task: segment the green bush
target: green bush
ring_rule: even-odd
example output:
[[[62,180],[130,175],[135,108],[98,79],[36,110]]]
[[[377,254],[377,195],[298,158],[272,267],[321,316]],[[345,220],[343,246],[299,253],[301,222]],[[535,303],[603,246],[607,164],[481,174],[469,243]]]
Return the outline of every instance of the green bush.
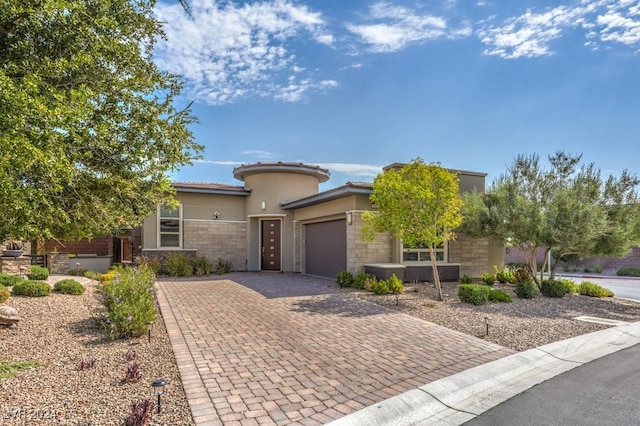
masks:
[[[623,268],[618,269],[616,273],[619,276],[625,276],[640,277],[640,268],[627,267],[623,267]]]
[[[496,279],[499,282],[503,284],[506,283],[511,283],[515,282],[515,278],[512,272],[509,268],[506,268],[500,271],[496,266],[494,266]]]
[[[535,293],[537,287],[534,281],[531,280],[517,283],[515,288],[515,292],[518,298],[531,299],[535,297]]]
[[[399,294],[403,292],[404,288],[403,284],[399,278],[394,274],[392,274],[391,278],[387,281],[388,291],[394,294]]]
[[[496,280],[495,274],[485,273],[481,275],[481,281],[486,285],[493,286]]]
[[[562,278],[558,280],[564,285],[565,289],[565,293],[579,293],[579,285],[573,281],[569,279],[565,278]]]
[[[491,289],[489,295],[489,301],[496,302],[501,302],[510,303],[512,302],[512,298],[509,294],[502,290],[496,289]]]
[[[2,285],[6,287],[11,287],[17,283],[25,280],[21,277],[16,275],[12,275],[4,273],[0,273],[0,285]]]
[[[336,276],[336,284],[341,288],[350,287],[353,285],[354,281],[354,277],[352,273],[348,271],[345,271],[347,270],[339,272]]]
[[[31,280],[23,280],[20,282],[15,284],[12,290],[14,295],[37,297],[47,296],[51,293],[51,289],[50,285],[45,282],[41,281]]]
[[[211,275],[213,269],[213,265],[206,256],[202,255],[197,255],[193,260],[193,266],[194,272],[196,276],[206,276]]]
[[[369,279],[371,275],[367,273],[363,272],[356,274],[353,278],[353,287],[357,288],[358,289],[363,289],[365,286],[367,279]]]
[[[364,283],[364,287],[363,288],[368,291],[373,291],[372,288],[377,282],[378,281],[376,277],[374,275],[370,275],[365,279]]]
[[[579,293],[582,295],[601,298],[602,297],[613,297],[614,293],[610,290],[603,287],[595,283],[587,281],[585,281],[579,284]]]
[[[557,298],[561,298],[565,296],[566,290],[565,284],[558,280],[547,279],[542,281],[541,292],[544,296],[548,297]]]
[[[176,253],[169,253],[166,258],[164,265],[164,269],[166,273],[170,276],[175,277],[192,277],[194,269],[189,258],[187,254],[183,252],[178,252]]]
[[[162,269],[162,263],[160,258],[155,256],[153,257],[139,256],[141,257],[136,257],[136,265],[148,268],[152,270],[154,274],[159,275]]]
[[[473,284],[474,282],[473,278],[471,276],[464,274],[460,279],[460,284]]]
[[[89,270],[85,268],[75,268],[73,269],[69,269],[66,274],[72,276],[85,276],[86,273],[90,271]]]
[[[491,289],[489,286],[477,284],[460,284],[458,290],[458,296],[461,301],[469,303],[476,305],[481,305],[486,304],[489,299],[489,294]]]
[[[233,269],[233,265],[232,261],[228,260],[225,260],[221,258],[218,258],[216,264],[214,268],[216,274],[219,275],[231,273]]]
[[[4,285],[0,284],[0,304],[5,302],[9,297],[10,296],[10,292],[8,290]]]
[[[59,281],[54,284],[54,291],[57,291],[63,294],[76,295],[80,295],[85,292],[85,288],[82,284],[77,281],[73,279],[65,279],[60,281]]]
[[[123,269],[109,284],[100,284],[98,290],[101,300],[107,311],[106,317],[102,322],[111,339],[137,337],[146,334],[146,322],[155,321],[157,316],[154,284],[155,280],[155,275],[151,269],[143,266]]]
[[[374,293],[380,295],[387,294],[389,291],[389,289],[387,281],[383,280],[377,280],[372,283],[371,286],[370,290]]]
[[[31,280],[46,280],[49,276],[49,272],[47,268],[41,267],[37,265],[31,265],[30,273],[28,274],[28,278]]]

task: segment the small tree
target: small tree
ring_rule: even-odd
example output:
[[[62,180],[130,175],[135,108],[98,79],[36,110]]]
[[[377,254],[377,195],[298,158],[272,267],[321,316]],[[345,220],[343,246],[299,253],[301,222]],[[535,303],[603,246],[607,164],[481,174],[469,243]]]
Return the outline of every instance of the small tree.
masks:
[[[573,254],[580,256],[597,255],[625,255],[632,245],[640,241],[640,212],[636,187],[640,182],[637,177],[624,170],[620,178],[610,177],[604,182],[599,171],[592,163],[579,167],[581,155],[572,155],[560,151],[549,157],[550,168],[541,167],[538,155],[519,155],[506,173],[495,180],[485,194],[477,193],[464,194],[463,214],[465,218],[460,230],[474,237],[487,237],[499,244],[508,244],[517,248],[521,253],[533,278],[540,288],[549,252],[553,250],[556,260],[551,266],[551,279],[553,279],[560,260],[563,256]],[[540,251],[545,255],[539,277],[537,273],[537,258]]]
[[[377,212],[366,211],[363,215],[363,239],[370,241],[374,239],[376,233],[390,232],[393,237],[400,238],[410,249],[425,245],[429,250],[434,282],[437,290],[439,299],[443,299],[435,253],[435,248],[456,237],[452,230],[461,224],[462,218],[460,211],[462,203],[459,193],[458,179],[455,173],[446,170],[437,164],[425,164],[422,159],[418,158],[399,169],[389,168],[375,178],[371,200],[377,207]]]

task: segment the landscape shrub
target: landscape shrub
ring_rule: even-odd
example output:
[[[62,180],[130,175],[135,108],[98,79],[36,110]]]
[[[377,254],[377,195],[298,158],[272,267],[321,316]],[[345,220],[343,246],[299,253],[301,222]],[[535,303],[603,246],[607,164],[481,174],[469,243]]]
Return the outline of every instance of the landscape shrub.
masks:
[[[388,294],[389,290],[389,289],[387,281],[383,280],[375,280],[371,285],[370,291],[378,295]]]
[[[399,278],[394,274],[393,273],[390,279],[389,279],[387,283],[388,291],[394,294],[399,294],[403,292],[404,288],[403,284]]]
[[[518,298],[529,299],[534,298],[537,287],[533,280],[526,281],[517,283],[515,288],[515,292]]]
[[[4,286],[5,285],[0,284],[0,304],[3,303],[9,298],[10,294],[9,290]]]
[[[110,284],[102,284],[98,286],[100,298],[107,311],[106,317],[102,322],[111,339],[137,337],[146,334],[146,322],[155,321],[157,316],[154,284],[156,276],[150,268],[142,266],[127,268],[117,275]]]
[[[161,273],[162,267],[162,263],[160,258],[155,256],[154,257],[140,256],[135,258],[135,262],[136,266],[141,266],[149,268],[153,271],[153,273],[157,275]]]
[[[513,272],[513,278],[515,282],[515,283],[529,281],[531,278],[529,271],[526,267],[518,267],[520,268],[516,268]]]
[[[54,284],[54,291],[57,291],[63,294],[74,295],[82,295],[85,291],[85,287],[79,282],[73,279],[66,279],[59,281]]]
[[[476,305],[482,305],[487,303],[489,299],[489,294],[491,289],[489,286],[477,284],[460,284],[458,290],[458,296],[460,300],[464,302],[469,303]]]
[[[43,281],[31,280],[23,280],[20,282],[15,284],[12,290],[14,295],[28,296],[33,297],[41,297],[49,295],[51,293],[51,289],[50,285]]]
[[[485,273],[481,275],[481,281],[486,285],[493,286],[496,280],[495,274]]]
[[[372,291],[372,287],[377,283],[377,278],[373,275],[369,275],[365,280],[364,285],[364,289],[368,291]]]
[[[489,295],[489,301],[496,302],[500,302],[511,303],[512,299],[510,295],[504,291],[499,289],[491,289]]]
[[[6,287],[12,287],[16,283],[24,280],[25,279],[21,277],[16,275],[12,275],[5,273],[0,273],[0,284]]]
[[[603,287],[595,283],[589,281],[585,281],[579,284],[579,291],[580,295],[602,298],[600,297],[613,297],[614,293],[610,290]]]
[[[558,280],[547,279],[542,281],[541,292],[544,296],[548,297],[557,298],[563,298],[566,292],[565,284]]]
[[[90,271],[86,268],[73,268],[75,269],[71,269],[67,270],[66,274],[72,276],[85,276],[86,273]]]
[[[211,275],[213,269],[213,265],[206,256],[202,255],[197,255],[193,260],[193,264],[194,274],[197,276],[206,276]]]
[[[227,274],[233,271],[233,265],[232,261],[228,260],[225,260],[221,258],[218,258],[214,269],[215,269],[215,273],[218,275]]]
[[[358,289],[363,289],[365,286],[367,279],[371,277],[371,275],[367,273],[363,272],[356,274],[353,278],[353,287],[357,288]]]
[[[176,277],[192,277],[194,268],[187,254],[182,252],[178,253],[169,253],[166,257],[163,269],[169,276]]]
[[[31,265],[30,271],[31,272],[27,275],[30,280],[46,280],[49,276],[49,271],[47,268],[41,267],[37,265]]]
[[[473,284],[474,282],[473,278],[471,276],[464,274],[460,279],[460,284]]]
[[[511,269],[507,268],[500,270],[495,266],[494,265],[496,280],[502,284],[507,283],[511,283],[515,282],[515,279]]]
[[[120,273],[115,270],[111,270],[103,274],[99,274],[97,278],[100,283],[107,284],[112,282],[115,277]]]
[[[640,277],[640,268],[628,267],[625,267],[618,269],[616,273],[619,276],[627,276]]]
[[[564,285],[566,294],[567,293],[579,293],[579,285],[573,281],[569,279],[565,278],[562,278],[558,280]]]
[[[340,288],[351,287],[354,282],[354,277],[352,273],[348,271],[345,270],[340,272],[336,275],[336,283]]]

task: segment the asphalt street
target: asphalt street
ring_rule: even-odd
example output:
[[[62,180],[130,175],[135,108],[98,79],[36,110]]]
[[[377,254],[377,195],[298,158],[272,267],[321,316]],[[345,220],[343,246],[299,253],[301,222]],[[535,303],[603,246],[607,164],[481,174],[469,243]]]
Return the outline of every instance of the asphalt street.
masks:
[[[634,426],[640,424],[640,345],[636,345],[590,362],[553,378],[529,389],[478,416],[464,425],[471,426],[483,426],[515,425],[522,426],[545,425],[581,426],[598,425]]]

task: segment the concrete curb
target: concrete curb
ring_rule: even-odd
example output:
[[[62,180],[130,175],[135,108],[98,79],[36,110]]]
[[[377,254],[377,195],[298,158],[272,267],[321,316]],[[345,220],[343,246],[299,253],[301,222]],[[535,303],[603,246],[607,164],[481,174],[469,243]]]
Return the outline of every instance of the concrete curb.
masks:
[[[640,322],[631,323],[553,343],[505,357],[470,369],[434,382],[365,408],[329,423],[330,426],[377,425],[459,425],[516,395],[555,376],[591,361],[640,343]]]

